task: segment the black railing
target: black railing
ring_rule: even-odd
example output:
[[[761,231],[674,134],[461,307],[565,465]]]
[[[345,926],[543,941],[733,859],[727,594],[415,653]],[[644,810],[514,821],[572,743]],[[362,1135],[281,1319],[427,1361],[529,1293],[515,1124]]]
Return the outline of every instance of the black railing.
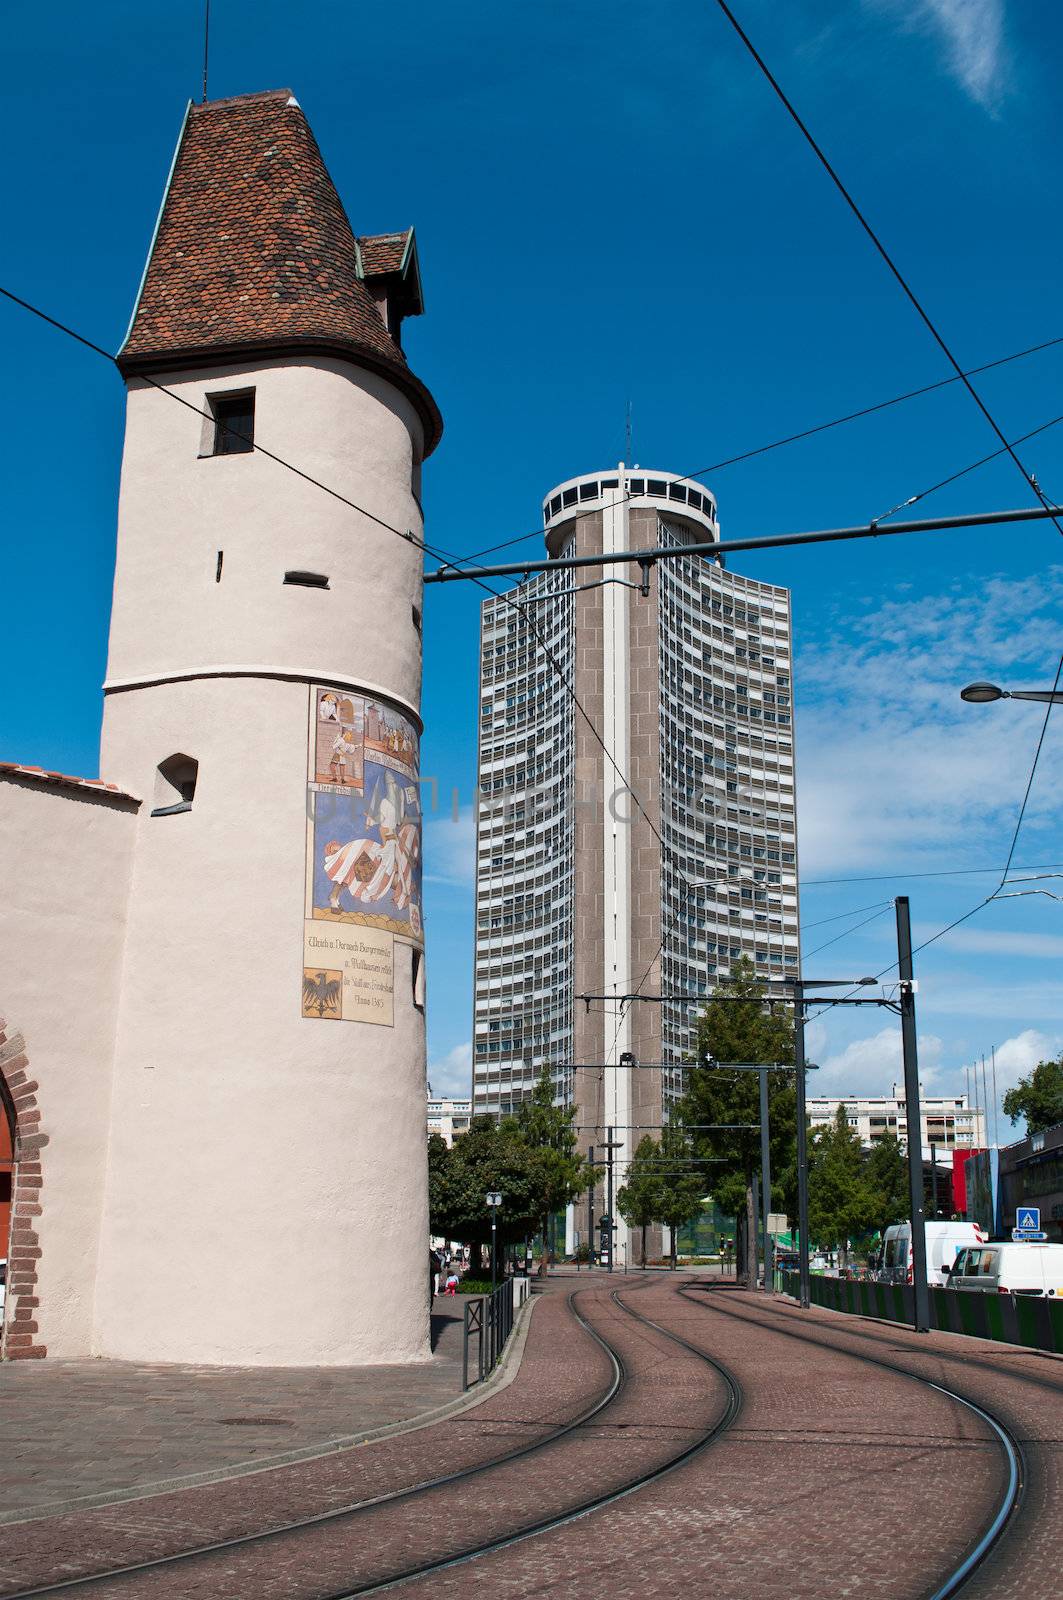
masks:
[[[494,1291],[482,1296],[469,1296],[465,1301],[463,1323],[463,1392],[473,1384],[483,1380],[495,1367],[513,1327],[513,1304],[514,1292],[512,1280],[504,1280]],[[470,1378],[470,1346],[475,1340],[474,1373]]]

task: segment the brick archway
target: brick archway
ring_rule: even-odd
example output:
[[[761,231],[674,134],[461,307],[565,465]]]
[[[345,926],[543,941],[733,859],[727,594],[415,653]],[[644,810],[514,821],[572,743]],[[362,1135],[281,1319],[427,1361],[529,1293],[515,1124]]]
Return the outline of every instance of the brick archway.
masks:
[[[38,1267],[40,1259],[39,1220],[42,1213],[42,1152],[50,1137],[43,1131],[37,1096],[39,1085],[32,1080],[23,1038],[0,1017],[0,1114],[6,1117],[12,1132],[13,1171],[10,1240],[0,1240],[0,1251],[6,1248],[8,1260],[2,1355],[7,1360],[45,1357],[47,1348],[38,1342]]]

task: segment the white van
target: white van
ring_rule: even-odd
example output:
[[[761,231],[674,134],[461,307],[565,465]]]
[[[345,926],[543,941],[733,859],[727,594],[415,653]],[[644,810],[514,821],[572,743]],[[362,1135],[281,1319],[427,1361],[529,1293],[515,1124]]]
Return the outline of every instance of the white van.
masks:
[[[987,1237],[977,1224],[957,1221],[929,1221],[924,1224],[927,1256],[927,1278],[929,1284],[940,1286],[946,1284],[948,1272],[960,1251],[966,1247],[984,1243]],[[883,1238],[880,1280],[887,1283],[911,1284],[913,1280],[913,1266],[911,1254],[911,1223],[905,1222],[887,1227]]]
[[[948,1287],[971,1292],[1006,1293],[1040,1297],[1063,1298],[1063,1245],[1016,1241],[991,1243],[965,1249],[958,1255],[948,1279]]]

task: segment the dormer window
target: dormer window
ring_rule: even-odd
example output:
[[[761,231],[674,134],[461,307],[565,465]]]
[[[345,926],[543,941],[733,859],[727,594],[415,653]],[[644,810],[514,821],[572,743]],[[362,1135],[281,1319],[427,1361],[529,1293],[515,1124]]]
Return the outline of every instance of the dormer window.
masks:
[[[254,413],[255,395],[254,390],[247,390],[237,393],[216,395],[208,398],[214,423],[212,448],[210,453],[216,456],[252,452],[254,448]]]

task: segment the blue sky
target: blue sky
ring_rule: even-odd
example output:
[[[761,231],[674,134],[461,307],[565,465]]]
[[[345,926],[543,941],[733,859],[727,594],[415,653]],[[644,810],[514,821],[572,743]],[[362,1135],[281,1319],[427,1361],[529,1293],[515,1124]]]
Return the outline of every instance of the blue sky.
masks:
[[[629,399],[638,460],[682,473],[947,374],[945,364],[716,8],[702,0],[542,0],[523,9],[410,2],[401,15],[330,0],[213,0],[211,95],[290,85],[304,106],[358,232],[417,225],[428,314],[408,328],[408,356],[440,400],[447,432],[424,477],[428,539],[462,554],[536,528],[542,494],[560,479],[619,459]],[[910,893],[917,936],[927,936],[990,892],[992,876],[913,878],[912,873],[1003,864],[1040,724],[1035,707],[960,705],[957,688],[979,675],[1017,686],[1048,685],[1062,644],[1063,542],[1049,524],[747,556],[735,567],[794,589],[799,795],[806,951],[850,926],[821,920]],[[964,362],[974,365],[1063,334],[1059,289],[1060,15],[1007,0],[739,0],[739,13]],[[10,15],[2,124],[8,181],[3,282],[114,350],[123,336],[186,98],[200,89],[199,0],[55,4]],[[121,382],[108,366],[9,306],[0,309],[9,373],[3,395],[6,683],[0,714],[0,757],[95,774],[123,420]],[[866,521],[993,449],[994,436],[958,386],[710,477],[726,536]],[[964,1064],[996,1044],[1002,1082],[1063,1043],[1063,904],[1031,897],[995,903],[918,959],[926,1083],[962,1087]],[[471,998],[470,797],[474,786],[477,592],[459,585],[430,592],[426,607],[425,769],[461,795],[461,821],[430,821],[426,854],[431,1054],[436,1088],[466,1082]],[[889,1088],[900,1052],[891,1014],[853,1012],[817,1023],[811,1041],[823,1088]],[[982,391],[1011,438],[1063,412],[1063,345],[983,377]],[[1060,862],[1063,721],[1050,729],[1016,862]],[[1012,465],[996,462],[925,502],[926,515],[1027,504],[1030,493]],[[822,976],[883,968],[892,956],[889,909],[812,961]],[[1063,425],[1023,449],[1047,494],[1063,499]]]

